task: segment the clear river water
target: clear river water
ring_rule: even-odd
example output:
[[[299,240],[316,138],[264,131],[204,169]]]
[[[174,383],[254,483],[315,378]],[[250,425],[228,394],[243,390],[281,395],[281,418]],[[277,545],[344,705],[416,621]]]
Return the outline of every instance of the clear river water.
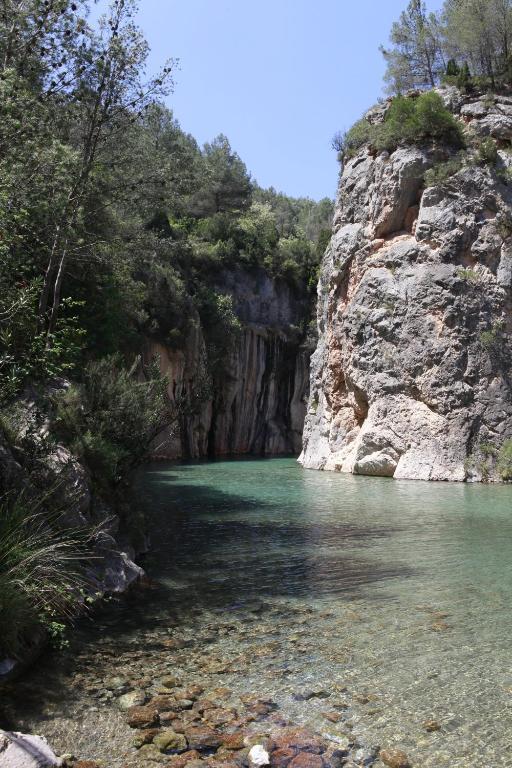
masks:
[[[504,486],[434,484],[352,476],[303,470],[292,458],[149,466],[141,481],[152,516],[152,551],[145,566],[158,585],[79,628],[67,653],[49,657],[18,691],[6,709],[17,725],[44,733],[60,751],[74,751],[91,759],[104,759],[109,766],[137,765],[129,747],[129,732],[116,706],[118,678],[137,677],[147,681],[174,670],[188,681],[226,687],[236,695],[247,691],[275,700],[281,714],[336,739],[348,733],[365,745],[395,745],[406,751],[416,767],[512,766],[512,487]],[[335,700],[344,715],[334,724],[325,715]],[[426,722],[435,721],[437,730],[427,731]]]

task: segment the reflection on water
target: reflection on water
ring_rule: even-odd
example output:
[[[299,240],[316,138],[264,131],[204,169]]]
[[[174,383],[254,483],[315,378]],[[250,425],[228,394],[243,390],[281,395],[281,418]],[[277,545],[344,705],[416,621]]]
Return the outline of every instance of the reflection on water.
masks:
[[[512,488],[394,481],[305,471],[289,460],[208,463],[179,467],[152,467],[145,476],[153,497],[158,528],[154,565],[164,582],[173,588],[182,610],[216,606],[227,611],[254,599],[274,599],[315,609],[318,618],[305,626],[312,647],[286,679],[289,687],[341,680],[377,696],[381,706],[369,717],[362,706],[354,715],[355,725],[374,743],[397,738],[421,755],[421,765],[512,765],[512,662],[509,644],[512,630]],[[433,717],[444,726],[437,734],[422,734],[421,723]],[[282,633],[291,631],[284,622]]]
[[[210,606],[212,599],[224,605],[234,595],[244,598],[272,595],[292,597],[296,595],[330,603],[346,591],[370,602],[387,597],[403,605],[408,599],[416,603],[422,593],[428,599],[454,601],[453,590],[485,595],[486,590],[506,595],[512,580],[511,540],[512,528],[512,489],[504,486],[491,487],[391,481],[301,470],[292,460],[270,460],[209,463],[167,468],[158,466],[149,469],[145,476],[156,522],[152,563],[161,578],[177,580],[197,592],[197,600]]]
[[[101,680],[113,666],[113,658],[137,668],[136,675],[159,675],[170,662],[163,640],[175,626],[190,644],[172,660],[186,677],[213,680],[239,693],[249,690],[275,698],[285,714],[333,737],[350,731],[366,744],[398,744],[410,754],[416,766],[462,768],[468,766],[512,766],[512,663],[510,647],[512,628],[512,487],[404,482],[304,471],[291,459],[149,466],[140,481],[152,514],[152,552],[145,565],[160,587],[77,635],[78,650],[69,655],[63,670],[48,669],[46,693],[59,690],[42,730],[57,740],[80,719],[81,731],[73,736],[97,747],[97,757],[109,756],[112,765],[124,765],[115,752],[122,730],[115,717],[102,714],[102,732],[98,734],[88,698],[71,693],[65,685],[85,669]],[[340,725],[328,723],[323,715],[330,703],[321,700],[297,701],[297,692],[319,687],[346,697],[347,716]],[[434,718],[442,728],[429,734],[423,723]],[[35,729],[42,719],[34,710],[28,721]]]

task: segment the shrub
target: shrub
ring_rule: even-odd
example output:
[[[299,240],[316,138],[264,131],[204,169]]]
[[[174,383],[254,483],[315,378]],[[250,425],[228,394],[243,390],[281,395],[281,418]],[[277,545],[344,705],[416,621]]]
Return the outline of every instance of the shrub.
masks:
[[[480,342],[490,355],[497,355],[501,352],[502,334],[501,336],[502,328],[502,323],[497,322],[489,329],[480,333]]]
[[[507,482],[512,480],[512,440],[509,439],[504,442],[499,451],[497,466],[498,472],[502,480]]]
[[[337,134],[332,142],[334,146],[340,154],[349,158],[355,155],[358,149],[364,145],[372,142],[374,131],[374,127],[364,118],[355,123],[345,134]]]
[[[482,141],[478,148],[478,158],[480,163],[493,166],[496,164],[498,157],[498,152],[496,144],[492,138],[488,137]]]
[[[382,123],[372,124],[365,119],[359,121],[342,137],[340,148],[343,157],[351,158],[362,145],[368,144],[378,151],[386,150],[391,152],[401,144],[420,144],[430,139],[442,141],[456,147],[463,147],[464,141],[461,126],[444,104],[441,97],[436,92],[426,92],[414,98],[398,96],[392,102]]]
[[[496,342],[497,336],[496,332],[493,330],[488,330],[480,333],[480,340],[483,346],[487,349],[491,348],[494,344]]]
[[[88,533],[58,529],[59,514],[50,515],[43,512],[45,498],[31,499],[26,495],[5,495],[0,501],[0,656],[20,657],[38,629],[45,628],[55,636],[58,626],[63,627],[63,622],[75,616],[83,607],[82,592],[85,585],[80,566],[88,555],[87,539]]]
[[[81,303],[69,300],[62,300],[62,314],[50,339],[49,345],[47,335],[38,330],[36,309],[37,305],[37,296],[40,285],[38,279],[23,287],[9,285],[3,270],[9,271],[9,264],[2,264],[0,254],[0,405],[14,398],[28,381],[37,382],[68,374],[74,369],[79,359],[83,345],[84,331],[78,326],[78,317],[74,314]]]
[[[442,78],[442,83],[445,85],[455,86],[465,92],[469,92],[472,87],[472,79],[467,61],[460,68],[454,59],[450,59],[448,63],[446,73]]]
[[[497,224],[497,230],[501,237],[505,240],[512,236],[512,214],[505,210],[498,213],[496,218]]]
[[[444,140],[452,144],[458,145],[462,145],[462,138],[461,127],[452,114],[444,105],[442,98],[436,92],[429,92],[421,95],[417,100],[416,105],[415,115],[420,137],[422,135]]]
[[[508,167],[499,167],[496,172],[498,177],[504,184],[508,185],[512,184],[512,169]]]
[[[225,372],[229,354],[241,330],[241,324],[236,315],[234,310],[232,297],[201,286],[196,297],[199,312],[206,339],[209,372],[217,383]]]
[[[471,282],[479,282],[479,274],[475,270],[467,268],[459,267],[456,271],[458,277],[462,279],[467,280]]]
[[[448,61],[446,69],[446,76],[458,76],[460,69],[455,59],[454,60],[453,58]]]
[[[167,379],[160,375],[156,362],[145,368],[138,361],[130,369],[126,368],[121,357],[116,355],[98,361],[91,362],[85,367],[82,383],[71,387],[67,391],[56,396],[56,416],[53,429],[67,443],[74,454],[84,461],[92,473],[93,478],[103,491],[107,491],[127,479],[137,465],[144,461],[150,444],[156,435],[165,427],[173,424],[177,417],[176,407],[169,402],[167,394]]]
[[[464,160],[463,153],[459,153],[454,157],[427,170],[424,175],[424,179],[426,187],[431,187],[441,185],[463,168]]]
[[[486,75],[474,75],[472,79],[476,90],[480,92],[491,92],[495,88],[490,77]]]

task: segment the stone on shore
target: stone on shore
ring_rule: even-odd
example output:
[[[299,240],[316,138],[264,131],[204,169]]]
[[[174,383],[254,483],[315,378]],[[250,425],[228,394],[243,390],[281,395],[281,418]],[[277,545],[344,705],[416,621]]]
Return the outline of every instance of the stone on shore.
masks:
[[[257,768],[261,768],[270,764],[270,758],[269,754],[262,744],[258,744],[253,746],[249,752],[249,760],[251,765]]]
[[[18,732],[10,732],[0,731],[0,765],[9,768],[52,768],[62,766],[62,759],[56,756],[45,738],[40,736],[23,734]]]

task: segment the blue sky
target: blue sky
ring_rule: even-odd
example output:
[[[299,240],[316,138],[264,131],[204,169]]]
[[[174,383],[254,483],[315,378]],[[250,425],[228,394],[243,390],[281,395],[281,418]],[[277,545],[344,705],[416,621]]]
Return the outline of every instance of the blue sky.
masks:
[[[336,131],[348,128],[382,93],[383,60],[377,46],[387,43],[390,26],[407,4],[406,0],[208,0],[141,0],[138,20],[151,46],[150,68],[154,69],[169,56],[179,58],[175,89],[167,102],[184,129],[202,144],[220,133],[226,134],[256,180],[264,187],[272,186],[290,195],[320,198],[335,195],[338,167],[331,140]],[[428,9],[435,10],[441,6],[441,0],[429,0]]]

